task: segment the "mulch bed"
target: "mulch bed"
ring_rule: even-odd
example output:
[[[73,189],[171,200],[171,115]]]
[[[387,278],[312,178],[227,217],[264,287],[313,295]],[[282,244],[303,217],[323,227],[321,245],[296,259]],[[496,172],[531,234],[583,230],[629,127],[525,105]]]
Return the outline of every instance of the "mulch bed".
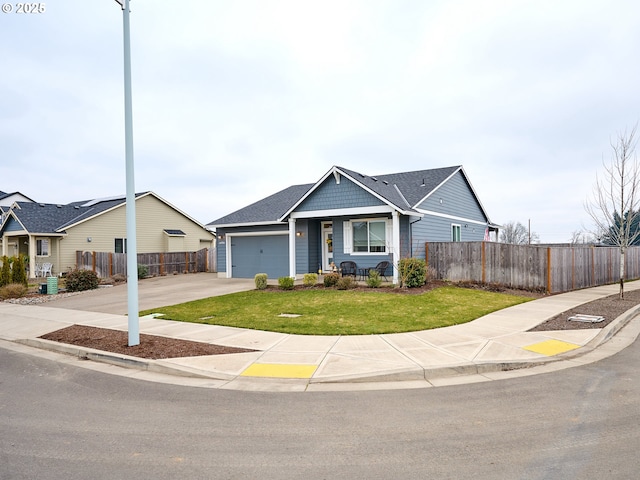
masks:
[[[538,331],[567,330],[603,328],[627,311],[640,304],[640,290],[633,290],[624,292],[624,298],[620,299],[618,294],[613,295],[584,304],[556,316],[535,327],[528,331]],[[587,323],[572,321],[568,318],[578,314],[604,316],[604,321],[597,323]]]
[[[145,334],[140,334],[140,344],[135,346],[128,346],[128,333],[124,331],[78,325],[73,325],[42,336],[40,338],[67,344],[79,346],[115,353],[149,359],[159,359],[228,354],[251,352],[256,350],[245,349],[151,335]]]

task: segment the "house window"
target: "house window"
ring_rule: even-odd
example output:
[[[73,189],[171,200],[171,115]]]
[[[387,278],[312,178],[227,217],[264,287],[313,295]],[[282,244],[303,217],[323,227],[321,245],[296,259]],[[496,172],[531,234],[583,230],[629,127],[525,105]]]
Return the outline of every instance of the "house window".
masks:
[[[353,253],[386,253],[386,220],[370,220],[368,221],[353,221],[352,224]]]
[[[460,225],[452,224],[452,241],[455,242],[460,242],[461,240],[461,227]]]
[[[115,241],[115,253],[126,253],[127,251],[127,245],[126,238],[116,238]]]
[[[47,239],[37,239],[36,242],[36,255],[41,256],[49,256],[49,240]]]

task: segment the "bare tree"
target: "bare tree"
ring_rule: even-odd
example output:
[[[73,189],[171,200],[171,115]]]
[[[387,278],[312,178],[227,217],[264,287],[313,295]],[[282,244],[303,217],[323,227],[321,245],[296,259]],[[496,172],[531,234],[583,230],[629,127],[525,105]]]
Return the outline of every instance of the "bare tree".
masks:
[[[628,247],[633,244],[640,234],[640,230],[634,227],[640,218],[640,168],[635,151],[637,140],[637,124],[629,131],[625,130],[617,135],[610,143],[612,150],[612,156],[609,164],[603,163],[605,173],[601,176],[596,176],[596,181],[593,188],[592,198],[584,204],[587,212],[593,220],[597,231],[604,232],[604,241],[620,248],[620,269],[619,273],[620,291],[619,297],[624,299],[625,253]]]
[[[504,225],[500,233],[500,242],[504,243],[521,245],[524,244],[539,243],[539,237],[535,232],[531,232],[530,229],[521,224],[520,222],[510,221]]]
[[[602,233],[598,236],[590,232],[583,230],[576,230],[571,233],[571,237],[569,241],[571,245],[576,245],[593,244],[599,242],[598,238],[602,237]]]

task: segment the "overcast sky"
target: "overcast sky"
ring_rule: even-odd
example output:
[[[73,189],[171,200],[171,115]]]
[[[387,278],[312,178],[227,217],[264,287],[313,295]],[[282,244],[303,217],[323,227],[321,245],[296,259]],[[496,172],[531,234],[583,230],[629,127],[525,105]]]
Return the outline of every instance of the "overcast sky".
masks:
[[[132,0],[131,9],[135,183],[138,192],[151,190],[204,225],[292,184],[314,183],[335,164],[370,175],[462,165],[493,223],[528,222],[543,242],[567,242],[573,232],[592,225],[583,205],[611,153],[610,140],[616,133],[633,126],[640,117],[640,1],[568,1],[290,0],[204,0],[182,1]],[[61,203],[125,194],[122,9],[114,0],[49,0],[42,14],[0,13],[0,191],[20,192],[40,202]],[[15,11],[18,3],[7,3]]]

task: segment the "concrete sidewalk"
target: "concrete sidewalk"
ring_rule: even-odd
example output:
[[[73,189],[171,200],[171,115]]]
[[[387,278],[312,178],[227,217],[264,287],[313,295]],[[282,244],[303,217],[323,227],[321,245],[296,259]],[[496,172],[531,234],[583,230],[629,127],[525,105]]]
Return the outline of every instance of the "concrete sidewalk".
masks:
[[[27,306],[0,302],[0,339],[3,347],[33,352],[24,346],[69,354],[74,357],[56,355],[57,361],[78,362],[79,358],[104,362],[102,370],[143,379],[214,388],[274,391],[308,391],[398,388],[415,388],[492,380],[559,369],[591,362],[613,354],[633,342],[640,331],[639,305],[603,328],[544,332],[526,332],[532,328],[557,314],[593,300],[617,293],[618,285],[611,285],[546,297],[490,314],[466,324],[431,330],[407,333],[359,336],[305,336],[169,321],[150,316],[140,318],[140,332],[144,333],[257,350],[247,353],[155,360],[148,360],[51,342],[37,337],[73,324],[127,330],[127,316],[114,314],[73,310],[48,306]],[[640,289],[640,281],[625,284],[627,290]]]

